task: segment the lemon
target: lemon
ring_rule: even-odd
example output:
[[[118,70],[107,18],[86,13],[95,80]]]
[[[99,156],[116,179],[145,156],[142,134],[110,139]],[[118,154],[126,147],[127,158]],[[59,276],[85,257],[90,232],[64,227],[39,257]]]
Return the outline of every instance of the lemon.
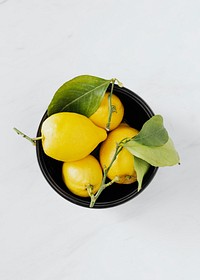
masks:
[[[110,132],[106,140],[101,144],[100,151],[100,161],[102,168],[107,167],[108,167],[115,153],[117,143],[118,143],[125,138],[129,138],[133,137],[138,134],[139,131],[125,124],[120,124],[116,129]],[[113,163],[107,175],[108,178],[112,180],[117,176],[120,179],[116,182],[118,183],[123,184],[128,184],[132,183],[137,180],[136,175],[136,173],[134,167],[134,156],[125,148],[123,148],[118,155],[116,159]]]
[[[66,162],[80,160],[88,155],[96,148],[98,144],[106,139],[107,135],[105,130],[96,126],[90,119],[80,114],[69,112],[60,112],[52,115],[46,119],[43,123],[41,128],[42,140],[42,144],[44,152],[49,156],[57,160],[64,161]]]
[[[81,197],[88,197],[89,195],[87,188],[90,188],[91,192],[94,194],[97,192],[100,187],[102,180],[103,175],[102,174],[102,170],[100,165],[98,161],[94,156],[90,155],[88,155],[88,156],[80,160],[72,162],[67,162],[63,163],[62,170],[62,174],[64,182],[70,191],[76,195],[80,196]]]
[[[109,112],[109,101],[108,99],[109,93],[105,93],[104,97],[99,107],[96,112],[92,115],[90,117],[91,120],[98,126],[105,129],[108,122]],[[124,107],[121,101],[116,95],[112,94],[111,99],[111,103],[114,109],[112,114],[110,126],[110,131],[116,128],[121,122],[123,118],[124,114]]]

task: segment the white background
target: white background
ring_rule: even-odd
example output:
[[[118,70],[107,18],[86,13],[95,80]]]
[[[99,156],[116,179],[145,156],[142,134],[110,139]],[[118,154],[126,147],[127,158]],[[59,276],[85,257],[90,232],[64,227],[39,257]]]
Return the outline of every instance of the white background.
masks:
[[[199,182],[200,140],[200,120],[199,116],[200,98],[200,2],[196,0],[129,0],[82,0],[34,0],[0,0],[0,91],[1,97],[0,122],[1,126],[0,211],[0,280],[38,280],[69,279],[78,280],[99,279],[176,280],[200,279],[200,186]],[[102,210],[87,209],[73,204],[60,197],[48,184],[42,175],[37,162],[35,148],[27,141],[15,134],[12,128],[17,127],[31,136],[35,136],[39,122],[54,93],[64,82],[81,74],[89,74],[107,78],[117,77],[124,85],[137,93],[148,103],[155,113],[161,114],[164,118],[165,126],[173,140],[181,158],[181,166],[160,168],[155,178],[146,190],[138,197],[120,206]]]

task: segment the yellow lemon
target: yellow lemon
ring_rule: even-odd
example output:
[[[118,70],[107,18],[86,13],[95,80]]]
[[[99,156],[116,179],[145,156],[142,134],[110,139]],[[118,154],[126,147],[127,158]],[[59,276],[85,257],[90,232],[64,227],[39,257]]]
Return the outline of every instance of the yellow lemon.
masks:
[[[100,165],[98,161],[94,156],[90,155],[80,160],[72,162],[67,162],[63,163],[62,172],[63,179],[66,185],[70,191],[76,195],[83,197],[88,197],[89,195],[87,188],[90,188],[90,191],[94,194],[97,192],[100,187],[102,180],[103,175],[102,174],[102,170]]]
[[[68,162],[78,160],[83,158],[90,154],[97,146],[101,142],[105,140],[107,136],[107,134],[105,130],[96,126],[90,119],[80,114],[69,112],[60,112],[52,115],[46,119],[43,123],[41,128],[42,140],[42,144],[44,152],[49,156],[57,160]]]
[[[92,115],[90,117],[91,120],[98,126],[105,129],[108,122],[109,112],[109,104],[108,97],[109,93],[106,93],[99,107],[96,112]],[[116,128],[121,122],[123,118],[124,114],[124,107],[121,101],[116,95],[112,94],[111,103],[114,109],[112,114],[110,126],[110,131]]]
[[[102,167],[108,167],[115,153],[117,143],[118,143],[125,138],[129,138],[133,137],[138,134],[139,131],[125,124],[120,124],[116,129],[110,132],[106,140],[101,144],[100,151],[100,162]],[[116,182],[118,183],[123,184],[128,184],[132,183],[137,180],[136,175],[136,173],[134,167],[134,156],[125,148],[123,148],[118,155],[116,159],[113,163],[107,175],[107,177],[111,180],[113,180],[116,176],[120,179]]]

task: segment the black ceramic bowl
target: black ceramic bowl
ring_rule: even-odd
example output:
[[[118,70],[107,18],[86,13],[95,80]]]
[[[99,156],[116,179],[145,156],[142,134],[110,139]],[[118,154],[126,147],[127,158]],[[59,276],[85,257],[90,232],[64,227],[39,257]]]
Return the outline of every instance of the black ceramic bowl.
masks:
[[[41,141],[37,141],[36,146],[37,157],[39,165],[44,176],[52,188],[60,195],[67,200],[75,204],[80,206],[89,207],[90,202],[90,198],[82,198],[77,196],[70,192],[64,183],[62,179],[62,174],[61,170],[62,166],[62,162],[53,159],[47,156],[43,151]],[[151,166],[145,176],[144,176],[142,189],[138,193],[137,189],[138,185],[137,182],[127,185],[114,184],[104,190],[100,196],[95,204],[94,208],[104,208],[116,206],[121,204],[135,197],[143,191],[149,184],[153,178],[157,171],[157,168]],[[142,98],[130,90],[126,88],[121,88],[116,85],[114,87],[114,94],[118,96],[122,102],[124,106],[125,110],[124,119],[129,125],[139,130],[146,121],[154,115],[153,111],[151,109]],[[47,117],[47,111],[42,118],[38,129],[37,136],[41,136],[41,126],[43,122]],[[98,148],[94,151],[94,155],[98,153]]]

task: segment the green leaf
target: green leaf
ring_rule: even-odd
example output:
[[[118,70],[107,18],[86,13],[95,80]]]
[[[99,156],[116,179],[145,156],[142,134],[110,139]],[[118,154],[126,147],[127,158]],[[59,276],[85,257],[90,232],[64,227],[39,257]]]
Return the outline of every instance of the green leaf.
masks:
[[[179,163],[179,156],[177,152],[174,147],[174,145],[171,139],[169,137],[169,140],[164,145],[156,147],[150,146],[146,146],[139,143],[133,139],[126,143],[124,146],[126,148],[135,156],[140,158],[146,161],[153,166],[160,167],[167,166],[171,166],[176,164]]]
[[[152,117],[147,121],[145,123],[137,136],[134,137],[134,140],[141,144],[148,146],[161,146],[167,142],[169,137],[167,132],[163,125],[163,120],[162,116],[158,115],[156,115]]]
[[[140,191],[142,187],[142,183],[144,175],[145,175],[148,170],[150,166],[150,164],[143,160],[135,156],[134,157],[134,167],[137,175],[138,187],[138,191]]]
[[[112,80],[106,80],[98,77],[87,75],[82,75],[74,78],[63,84],[57,91],[54,95],[48,107],[48,114],[49,116],[55,113],[62,112],[74,112],[82,114],[88,117],[92,115],[98,108],[109,85]]]

